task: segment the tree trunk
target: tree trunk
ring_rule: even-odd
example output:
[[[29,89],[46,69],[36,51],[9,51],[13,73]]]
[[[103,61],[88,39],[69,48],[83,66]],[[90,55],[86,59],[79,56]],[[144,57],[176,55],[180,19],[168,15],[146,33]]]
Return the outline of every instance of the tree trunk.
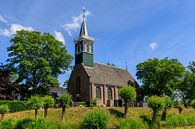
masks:
[[[4,118],[4,112],[1,116],[2,121]]]
[[[38,111],[38,109],[35,109],[35,119],[37,119]]]
[[[45,108],[44,111],[44,118],[47,118],[48,110],[48,108]]]
[[[128,111],[128,105],[129,107],[128,102],[127,100],[125,103],[125,111],[124,116],[126,119]]]
[[[64,120],[65,110],[65,106],[63,106],[62,109],[62,113],[61,120]]]
[[[161,120],[164,121],[166,121],[166,116],[167,112],[165,108],[162,114]]]

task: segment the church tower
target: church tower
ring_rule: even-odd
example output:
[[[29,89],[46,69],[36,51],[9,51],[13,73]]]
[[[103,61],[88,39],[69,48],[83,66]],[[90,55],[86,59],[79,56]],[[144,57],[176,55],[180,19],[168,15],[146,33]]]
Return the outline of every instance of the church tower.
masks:
[[[93,38],[88,35],[86,20],[85,12],[85,8],[83,8],[83,20],[81,26],[79,37],[74,40],[75,46],[75,66],[82,63],[86,66],[93,67],[93,42],[94,42]]]

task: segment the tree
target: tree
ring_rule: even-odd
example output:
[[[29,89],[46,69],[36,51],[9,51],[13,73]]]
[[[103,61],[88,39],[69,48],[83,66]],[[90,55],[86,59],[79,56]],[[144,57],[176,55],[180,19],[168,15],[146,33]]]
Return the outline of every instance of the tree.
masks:
[[[165,99],[165,106],[163,111],[161,120],[162,120],[166,121],[167,111],[169,109],[173,107],[174,106],[174,102],[168,97],[163,98]]]
[[[195,62],[191,62],[187,67],[187,69],[183,78],[178,85],[179,85],[179,88],[182,92],[183,96],[183,100],[185,104],[187,103],[189,104],[191,100],[195,99]]]
[[[1,90],[0,95],[0,99],[6,99],[11,100],[16,98],[17,94],[19,94],[19,91],[18,84],[15,83],[16,78],[17,80],[17,75],[16,75],[13,73],[12,73],[10,68],[6,65],[0,65],[0,92]]]
[[[5,118],[4,117],[4,114],[9,112],[9,108],[7,104],[2,104],[4,105],[0,105],[0,114],[2,114],[1,119]]]
[[[163,96],[161,95],[171,96],[172,94],[177,88],[176,82],[181,79],[184,73],[185,69],[185,67],[176,59],[169,59],[167,58],[160,60],[156,58],[152,59],[150,59],[141,63],[140,63],[135,67],[137,67],[137,71],[136,75],[138,79],[140,79],[143,85],[143,91],[145,95],[150,96],[154,95]]]
[[[53,36],[48,33],[41,34],[40,32],[32,31],[30,32],[26,30],[20,30],[22,31],[17,31],[15,35],[11,40],[11,45],[8,49],[9,55],[9,59],[7,60],[10,66],[14,67],[14,68],[17,72],[19,76],[20,77],[16,80],[21,83],[22,83],[30,89],[32,89],[32,94],[44,94],[42,95],[48,94],[49,89],[54,86],[59,86],[58,80],[57,79],[58,75],[63,73],[69,69],[72,59],[71,55],[67,53],[66,47],[60,41],[56,40],[54,36]]]
[[[158,120],[159,113],[158,115],[159,111],[160,111],[164,109],[166,104],[165,102],[165,98],[163,97],[155,96],[151,96],[148,100],[148,105],[151,109],[152,107],[153,112],[152,117],[152,123],[155,124],[155,128],[159,128],[160,124],[159,123],[159,118]]]
[[[60,104],[58,105],[62,107],[62,113],[61,118],[63,121],[64,117],[66,108],[69,106],[72,100],[72,96],[67,92],[65,92],[65,93],[57,98],[57,103]]]
[[[136,93],[135,88],[134,88],[131,86],[126,86],[122,87],[119,91],[119,95],[124,99],[125,106],[125,110],[124,115],[126,117],[128,111],[129,101],[134,101],[136,98]]]
[[[37,120],[38,110],[39,109],[43,107],[43,102],[41,97],[37,96],[31,96],[30,101],[29,99],[30,104],[35,111],[35,117]]]
[[[48,113],[48,108],[52,107],[53,105],[54,107],[54,99],[50,96],[45,96],[41,99],[43,100],[44,114],[45,119],[46,118]]]

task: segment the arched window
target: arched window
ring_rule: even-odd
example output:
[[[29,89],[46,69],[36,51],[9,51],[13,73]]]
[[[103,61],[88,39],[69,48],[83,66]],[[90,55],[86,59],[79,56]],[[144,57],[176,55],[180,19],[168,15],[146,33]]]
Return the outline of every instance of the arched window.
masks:
[[[76,94],[80,94],[80,92],[81,80],[79,76],[76,78]]]
[[[98,85],[96,88],[96,98],[101,99],[101,89]]]
[[[112,94],[112,88],[109,87],[107,91],[108,96],[108,100],[112,100],[113,99]]]
[[[87,45],[87,52],[90,52],[90,47],[91,46]]]

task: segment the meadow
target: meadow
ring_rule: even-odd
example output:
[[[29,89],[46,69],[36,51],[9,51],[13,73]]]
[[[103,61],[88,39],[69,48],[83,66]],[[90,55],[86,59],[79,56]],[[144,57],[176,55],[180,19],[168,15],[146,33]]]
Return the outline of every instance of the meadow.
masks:
[[[152,110],[149,108],[143,108],[133,107],[129,108],[128,113],[126,118],[123,118],[123,112],[124,108],[116,107],[109,107],[111,108],[103,107],[70,107],[72,108],[67,108],[65,115],[65,119],[64,120],[60,120],[61,112],[61,108],[53,108],[49,109],[48,116],[45,120],[48,122],[56,123],[56,124],[60,125],[61,128],[65,128],[69,129],[73,128],[75,129],[80,128],[81,123],[86,112],[94,110],[100,110],[107,113],[109,117],[107,128],[112,129],[140,129],[149,128],[149,126],[146,120],[144,122],[144,117],[147,117],[147,119],[151,119]],[[161,128],[164,129],[172,129],[170,128],[177,129],[191,129],[195,128],[195,109],[190,108],[188,109],[184,108],[182,114],[179,114],[178,109],[173,108],[175,109],[172,109],[168,110],[166,123],[165,121],[161,121]],[[29,118],[34,119],[34,110],[29,110],[31,111],[26,111],[11,113],[5,115],[5,119],[13,119],[13,121],[21,120],[24,119]],[[43,110],[39,110],[38,117],[38,119],[44,119],[44,111]]]

